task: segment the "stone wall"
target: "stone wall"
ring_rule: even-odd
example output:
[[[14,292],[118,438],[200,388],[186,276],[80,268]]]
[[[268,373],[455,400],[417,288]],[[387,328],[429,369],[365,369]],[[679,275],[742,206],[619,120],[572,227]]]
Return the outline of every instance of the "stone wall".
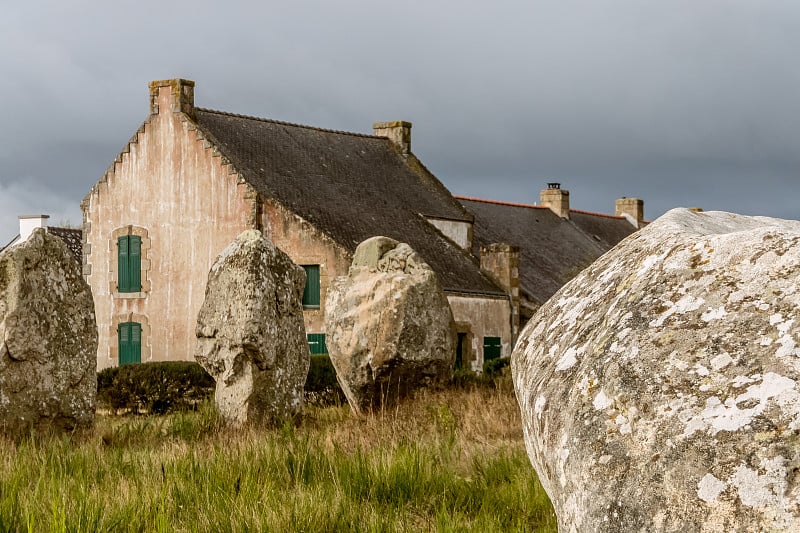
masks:
[[[502,346],[501,357],[510,357],[513,346],[511,331],[510,304],[507,298],[493,298],[448,294],[448,300],[451,307],[458,332],[466,333],[467,326],[471,335],[471,345],[468,351],[473,357],[470,361],[463,361],[464,367],[477,371],[481,371],[484,360],[483,347],[483,339],[487,336],[501,338]]]

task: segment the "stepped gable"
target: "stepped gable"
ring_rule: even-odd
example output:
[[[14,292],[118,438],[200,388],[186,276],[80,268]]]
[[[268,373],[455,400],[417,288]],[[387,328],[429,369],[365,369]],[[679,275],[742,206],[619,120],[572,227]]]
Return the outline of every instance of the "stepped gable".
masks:
[[[203,109],[195,107],[195,118],[199,127],[246,180],[262,195],[273,198],[322,231],[352,253],[361,242],[378,234],[410,244],[437,273],[446,291],[484,294],[501,296],[503,292],[481,272],[476,260],[449,240],[425,220],[424,215],[468,222],[473,219],[439,181],[419,165],[412,165],[386,138],[324,129]]]
[[[501,242],[520,246],[519,272],[521,293],[535,304],[541,305],[568,281],[621,240],[636,230],[624,217],[570,210],[570,220],[562,219],[547,207],[536,206],[462,197],[456,197],[475,217],[473,240],[473,253],[479,256],[480,246]]]

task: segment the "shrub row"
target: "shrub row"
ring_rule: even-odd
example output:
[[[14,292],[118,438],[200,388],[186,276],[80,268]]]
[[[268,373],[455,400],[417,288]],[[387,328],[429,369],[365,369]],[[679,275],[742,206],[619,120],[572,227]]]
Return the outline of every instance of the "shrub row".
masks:
[[[105,369],[98,373],[98,389],[97,400],[100,407],[116,411],[129,411],[135,413],[147,412],[161,414],[169,412],[194,409],[199,403],[213,395],[215,383],[212,377],[196,362],[177,362],[171,361],[128,365]]]
[[[336,373],[332,363],[328,355],[311,355],[311,363],[307,379],[305,385],[305,396],[307,401],[311,404],[321,406],[343,404],[347,400],[336,378]]]
[[[118,412],[148,413],[163,414],[169,412],[191,410],[207,399],[213,396],[215,385],[213,378],[196,362],[155,362],[130,365],[105,369],[98,373],[98,390],[97,399],[99,407]],[[306,400],[312,404],[321,406],[345,403],[345,396],[337,381],[334,367],[327,355],[312,355],[309,372],[305,385]],[[491,386],[509,364],[509,357],[485,361],[482,376],[466,370],[455,371],[453,382],[455,386],[483,385]]]
[[[97,381],[97,399],[99,407],[116,412],[149,413],[163,414],[169,412],[190,410],[194,409],[203,401],[212,397],[214,393],[215,383],[212,377],[196,362],[154,362],[107,368],[98,373]],[[307,400],[313,404],[326,405],[345,402],[345,397],[336,379],[335,371],[327,355],[313,355],[305,387]]]

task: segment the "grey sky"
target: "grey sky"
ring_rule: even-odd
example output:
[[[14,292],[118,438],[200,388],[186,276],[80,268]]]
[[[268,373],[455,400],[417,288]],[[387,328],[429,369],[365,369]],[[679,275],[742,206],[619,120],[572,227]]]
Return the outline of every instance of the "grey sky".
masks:
[[[533,203],[546,181],[559,181],[571,192],[572,207],[609,213],[617,196],[643,197],[648,219],[676,205],[800,219],[800,60],[800,3],[795,0],[655,0],[415,1],[368,1],[226,2],[167,0],[69,1],[18,2],[5,6],[0,23],[0,107],[4,126],[0,132],[0,244],[17,233],[17,214],[50,213],[53,223],[81,221],[78,203],[148,114],[148,81],[182,76],[196,81],[196,105],[337,129],[370,132],[373,121],[402,119],[413,121],[412,149],[454,194]]]

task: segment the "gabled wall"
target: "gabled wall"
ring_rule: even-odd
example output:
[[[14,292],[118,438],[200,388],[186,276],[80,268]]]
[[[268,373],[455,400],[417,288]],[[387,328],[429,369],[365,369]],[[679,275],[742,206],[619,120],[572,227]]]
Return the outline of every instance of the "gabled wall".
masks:
[[[181,80],[154,83],[152,87],[154,111],[100,181],[92,189],[82,203],[84,215],[84,274],[93,291],[99,334],[98,369],[118,365],[116,324],[130,320],[141,321],[143,327],[142,360],[193,360],[196,317],[203,300],[208,271],[215,257],[243,230],[254,227],[255,196],[246,184],[237,182],[237,178],[178,106],[173,106],[176,93],[186,89]],[[148,246],[142,262],[142,293],[119,293],[116,289],[117,235],[136,234],[143,236],[143,247]]]

